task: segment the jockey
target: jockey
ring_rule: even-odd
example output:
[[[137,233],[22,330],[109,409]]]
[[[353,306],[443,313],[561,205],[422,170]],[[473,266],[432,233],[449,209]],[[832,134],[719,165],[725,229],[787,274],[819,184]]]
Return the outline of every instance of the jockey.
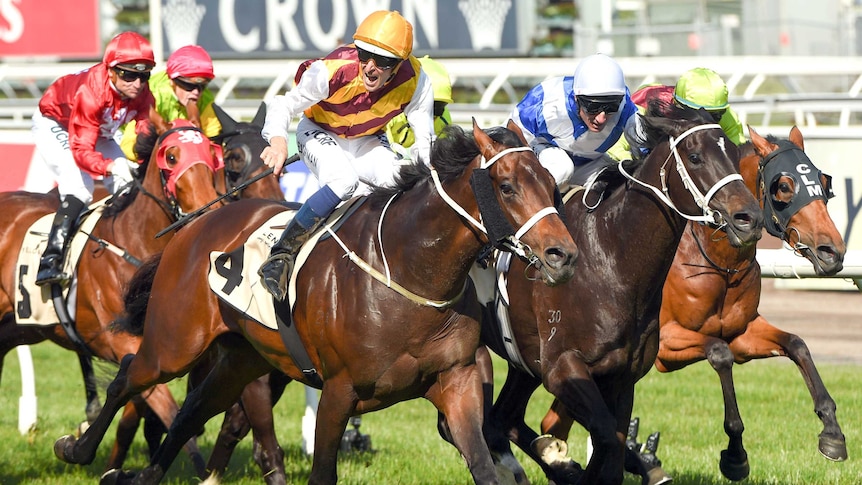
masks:
[[[434,95],[434,131],[436,135],[440,134],[444,128],[452,123],[450,114],[447,105],[452,102],[452,88],[449,73],[442,64],[426,55],[418,59],[423,70],[430,78]],[[386,127],[386,135],[393,149],[405,158],[410,158],[409,149],[414,144],[414,135],[405,115],[402,113],[391,120]]]
[[[315,226],[329,215],[343,200],[370,192],[370,185],[392,185],[401,165],[400,158],[389,146],[383,129],[389,120],[403,112],[414,131],[415,139],[411,152],[413,161],[430,165],[430,146],[434,138],[433,127],[434,98],[430,79],[422,72],[420,62],[412,54],[413,26],[396,11],[375,11],[358,26],[353,38],[355,43],[338,47],[323,59],[305,61],[298,70],[294,89],[269,101],[262,135],[270,144],[261,154],[261,159],[279,175],[287,158],[288,124],[294,116],[302,114],[296,129],[296,141],[303,160],[322,186],[306,200],[272,248],[270,256],[259,270],[264,285],[278,300],[284,300],[288,274],[296,252]]]
[[[213,63],[205,49],[196,45],[187,45],[176,50],[168,57],[166,71],[153,74],[149,81],[149,87],[155,98],[155,109],[167,123],[179,119],[189,119],[188,107],[189,103],[196,104],[200,122],[200,127],[206,136],[211,138],[219,134],[222,128],[213,108],[214,95],[206,86],[214,78]],[[121,146],[128,159],[137,159],[134,149],[136,138],[136,124],[133,120],[124,128]]]
[[[36,278],[37,285],[67,280],[70,276],[63,273],[63,258],[72,227],[82,209],[92,201],[95,177],[105,177],[106,188],[116,193],[132,180],[131,169],[137,166],[126,158],[114,138],[118,128],[130,120],[146,120],[155,101],[146,83],[155,64],[152,48],[144,37],[134,32],[122,32],[113,38],[107,45],[102,62],[82,71],[61,77],[49,86],[40,100],[38,110],[33,117],[33,134],[37,150],[57,180],[61,203],[54,220]]]
[[[666,101],[673,102],[696,109],[702,108],[711,114],[715,122],[719,124],[729,139],[737,145],[745,144],[744,130],[738,116],[730,107],[728,101],[728,90],[727,86],[721,77],[711,69],[699,67],[685,72],[680,77],[675,86],[651,85],[641,88],[631,97],[638,106],[645,107],[649,98],[658,96]]]
[[[615,60],[603,54],[595,54],[581,60],[572,76],[550,78],[531,89],[517,105],[509,117],[521,128],[536,153],[541,164],[551,172],[562,191],[572,184],[585,185],[590,177],[608,166],[614,165],[618,162],[606,153],[625,133],[639,141],[637,110],[629,95],[622,70]]]

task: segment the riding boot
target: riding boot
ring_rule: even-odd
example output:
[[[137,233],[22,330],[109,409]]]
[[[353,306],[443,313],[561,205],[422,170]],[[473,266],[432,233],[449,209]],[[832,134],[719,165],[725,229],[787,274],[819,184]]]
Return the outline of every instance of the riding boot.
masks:
[[[272,247],[270,255],[258,271],[263,285],[271,293],[273,297],[280,301],[285,298],[287,291],[287,282],[289,274],[292,270],[295,257],[303,243],[310,237],[311,231],[298,223],[295,217],[285,229],[276,244]]]
[[[64,281],[69,279],[70,275],[63,273],[65,251],[72,235],[72,231],[78,216],[84,208],[84,203],[73,196],[65,196],[62,201],[53,221],[49,235],[46,248],[42,255],[35,283],[40,286],[51,283]]]

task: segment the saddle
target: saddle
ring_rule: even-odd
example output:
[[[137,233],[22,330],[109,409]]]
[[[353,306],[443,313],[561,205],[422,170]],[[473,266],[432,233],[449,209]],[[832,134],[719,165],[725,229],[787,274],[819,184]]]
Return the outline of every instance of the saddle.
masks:
[[[35,221],[26,232],[17,258],[15,277],[16,322],[20,325],[54,325],[61,323],[52,300],[51,285],[37,286],[35,282],[40,260],[46,246],[54,215],[49,213]],[[82,215],[73,238],[67,249],[64,265],[64,272],[73,276],[70,282],[63,286],[63,296],[67,307],[74,307],[76,294],[77,276],[76,268],[90,233],[100,219],[110,196],[90,205],[86,212]]]

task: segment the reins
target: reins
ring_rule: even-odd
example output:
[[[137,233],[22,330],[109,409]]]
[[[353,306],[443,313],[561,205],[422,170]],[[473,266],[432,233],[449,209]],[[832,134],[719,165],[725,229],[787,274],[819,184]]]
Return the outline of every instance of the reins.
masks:
[[[625,170],[620,163],[619,170],[626,178],[651,191],[664,203],[684,218],[693,221],[709,223],[720,227],[727,224],[720,213],[709,208],[708,205],[713,196],[723,187],[733,181],[738,180],[743,181],[742,176],[738,173],[729,174],[714,184],[706,194],[702,194],[691,178],[678,152],[677,147],[680,142],[693,133],[707,129],[721,129],[719,124],[705,124],[695,126],[680,134],[678,138],[669,137],[669,145],[670,151],[660,170],[661,190],[639,180]],[[678,209],[670,198],[667,182],[667,172],[666,167],[671,158],[674,157],[676,169],[680,176],[684,185],[703,212],[700,216],[685,214]]]
[[[324,228],[329,234],[342,248],[349,260],[358,266],[376,280],[417,304],[431,307],[441,310],[452,307],[462,298],[468,285],[467,281],[456,296],[448,300],[436,300],[420,296],[392,280],[387,259],[382,244],[382,225],[386,212],[391,204],[401,193],[396,193],[387,202],[382,211],[378,222],[377,237],[386,275],[374,268],[348,247],[331,228],[336,221],[329,222]],[[527,245],[520,242],[520,238],[525,234],[540,220],[548,215],[558,213],[556,207],[546,207],[535,214],[503,243],[506,249],[533,263],[538,258]],[[473,217],[461,206],[449,196],[443,188],[436,170],[432,166],[431,175],[436,190],[444,201],[448,205],[458,214],[487,236],[488,231],[484,225]],[[502,157],[513,152],[533,150],[529,147],[512,147],[503,150],[487,161],[483,159],[480,165],[480,169],[487,169]]]

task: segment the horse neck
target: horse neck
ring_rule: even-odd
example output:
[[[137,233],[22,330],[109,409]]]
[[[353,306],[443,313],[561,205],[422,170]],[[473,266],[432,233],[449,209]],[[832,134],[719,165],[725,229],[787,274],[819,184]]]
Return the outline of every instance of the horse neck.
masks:
[[[152,255],[162,250],[170,239],[171,232],[157,239],[155,235],[174,221],[173,217],[169,212],[169,203],[162,184],[160,171],[154,157],[149,163],[140,189],[132,202],[124,209],[114,216],[112,225],[118,243],[122,243],[131,252],[136,251],[133,255],[140,258]]]
[[[388,208],[383,225],[383,247],[389,257],[395,254],[405,255],[399,272],[414,281],[398,281],[401,285],[411,284],[426,291],[422,295],[431,298],[445,299],[461,291],[470,269],[483,245],[477,230],[444,202],[430,181],[404,193]],[[456,184],[451,183],[446,186],[447,193],[478,220],[476,206],[469,183],[460,179]],[[471,194],[467,198],[460,194]]]
[[[683,235],[677,255],[677,259],[686,264],[713,268],[728,274],[734,272],[728,270],[741,270],[751,265],[755,258],[756,250],[756,245],[740,248],[732,246],[725,235],[706,225],[690,222],[689,227]]]

